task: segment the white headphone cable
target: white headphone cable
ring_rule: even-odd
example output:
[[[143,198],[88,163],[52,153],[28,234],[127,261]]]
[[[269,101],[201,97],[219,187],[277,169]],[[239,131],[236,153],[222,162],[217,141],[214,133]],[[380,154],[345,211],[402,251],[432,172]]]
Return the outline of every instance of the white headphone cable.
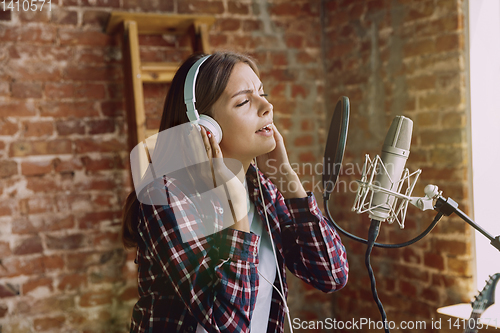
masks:
[[[271,229],[269,221],[266,207],[265,203],[261,184],[259,175],[259,171],[256,159],[254,159],[256,170],[256,174],[259,186],[260,195],[265,215],[268,230],[270,238],[273,251],[274,257],[276,263],[278,276],[282,293],[266,278],[257,270],[260,276],[262,276],[278,293],[284,302],[285,310],[290,328],[290,332],[293,333],[293,329],[289,311],[288,305],[283,293],[284,293],[284,288],[280,270],[279,263],[277,257],[275,246],[271,232]]]

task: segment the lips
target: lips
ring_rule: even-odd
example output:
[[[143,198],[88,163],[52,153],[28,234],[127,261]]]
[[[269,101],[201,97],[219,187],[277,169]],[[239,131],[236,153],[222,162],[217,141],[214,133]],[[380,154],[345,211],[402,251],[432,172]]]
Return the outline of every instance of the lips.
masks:
[[[256,133],[263,132],[270,132],[272,129],[272,123],[270,123],[257,130]]]

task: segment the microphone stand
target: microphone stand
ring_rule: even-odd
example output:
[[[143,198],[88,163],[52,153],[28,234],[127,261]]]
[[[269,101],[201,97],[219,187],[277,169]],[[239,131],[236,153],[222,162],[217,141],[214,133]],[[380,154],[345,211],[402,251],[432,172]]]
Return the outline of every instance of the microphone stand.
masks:
[[[500,251],[500,235],[495,237],[478,225],[463,212],[458,208],[458,204],[452,198],[445,199],[441,196],[438,196],[434,209],[443,214],[449,217],[453,212],[457,215],[463,220],[490,240],[490,244],[498,250]]]

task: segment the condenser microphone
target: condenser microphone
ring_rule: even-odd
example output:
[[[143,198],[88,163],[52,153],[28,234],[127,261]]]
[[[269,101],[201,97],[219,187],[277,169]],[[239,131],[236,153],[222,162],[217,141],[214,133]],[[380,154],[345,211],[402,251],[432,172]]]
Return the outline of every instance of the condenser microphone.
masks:
[[[381,164],[375,179],[376,186],[390,191],[397,192],[401,186],[401,177],[407,160],[409,156],[413,124],[412,120],[403,116],[396,116],[393,121],[389,129],[384,142],[382,150],[381,159],[383,163]],[[392,205],[395,199],[393,195],[375,190],[373,196],[369,217],[374,220],[383,222],[389,217]]]

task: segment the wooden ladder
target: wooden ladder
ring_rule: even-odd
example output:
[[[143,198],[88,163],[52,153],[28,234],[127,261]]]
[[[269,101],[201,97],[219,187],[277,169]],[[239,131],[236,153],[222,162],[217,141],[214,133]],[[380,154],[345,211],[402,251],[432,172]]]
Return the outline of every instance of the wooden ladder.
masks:
[[[146,130],[143,91],[143,82],[149,82],[164,83],[171,82],[180,64],[176,63],[141,62],[140,57],[138,34],[152,35],[157,34],[169,34],[178,35],[189,34],[193,47],[193,52],[200,51],[207,54],[211,52],[208,41],[208,29],[215,22],[215,18],[211,16],[162,14],[124,12],[111,12],[107,25],[106,34],[122,33],[123,39],[122,45],[123,61],[123,66],[125,77],[125,97],[129,138],[129,152],[133,149],[136,145],[157,132],[157,130]]]

